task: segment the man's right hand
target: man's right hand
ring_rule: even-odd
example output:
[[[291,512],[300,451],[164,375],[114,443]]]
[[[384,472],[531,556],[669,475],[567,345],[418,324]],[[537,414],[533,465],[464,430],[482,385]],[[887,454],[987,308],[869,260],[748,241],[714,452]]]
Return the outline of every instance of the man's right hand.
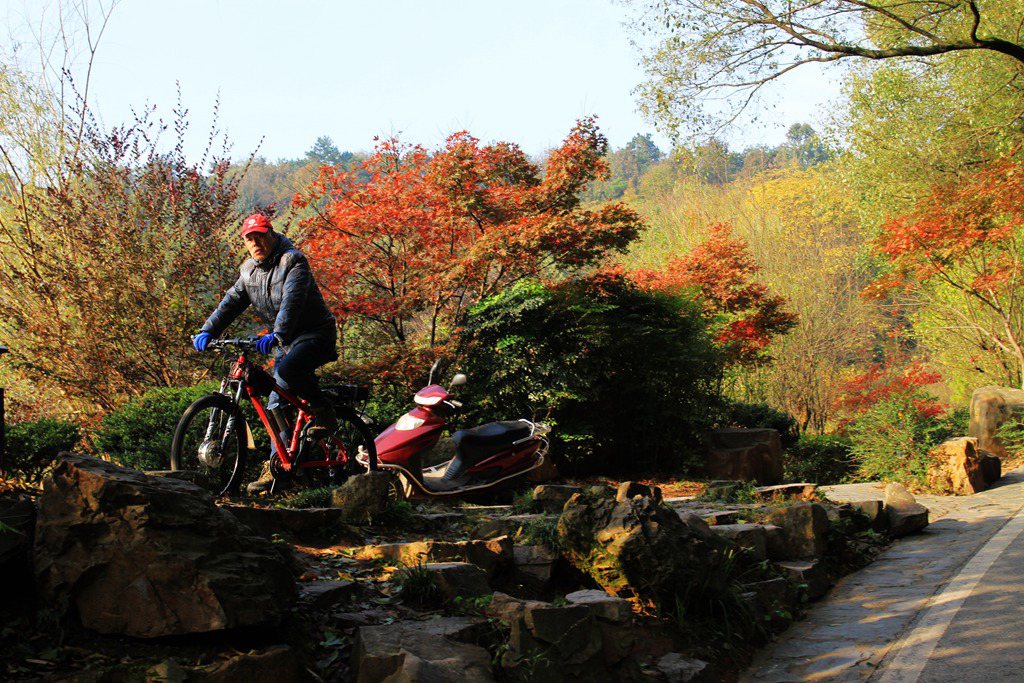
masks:
[[[202,331],[193,337],[194,348],[198,351],[202,352],[206,350],[209,343],[214,336],[208,332]]]

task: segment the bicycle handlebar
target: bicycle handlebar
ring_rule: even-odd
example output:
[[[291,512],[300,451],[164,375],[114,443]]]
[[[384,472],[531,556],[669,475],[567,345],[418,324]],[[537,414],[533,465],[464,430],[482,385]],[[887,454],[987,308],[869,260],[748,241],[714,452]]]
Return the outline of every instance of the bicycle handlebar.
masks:
[[[214,350],[237,349],[247,351],[255,350],[255,345],[259,338],[255,336],[250,337],[230,338],[219,338],[211,339],[207,345],[207,349]],[[194,340],[195,336],[190,337]]]

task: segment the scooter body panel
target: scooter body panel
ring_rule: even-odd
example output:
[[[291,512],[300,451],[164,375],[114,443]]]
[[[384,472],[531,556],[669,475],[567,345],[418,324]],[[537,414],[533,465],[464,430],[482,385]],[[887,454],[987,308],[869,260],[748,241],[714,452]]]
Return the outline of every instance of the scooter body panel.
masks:
[[[429,410],[422,407],[417,407],[407,413],[397,422],[386,429],[375,439],[378,461],[382,463],[397,465],[412,470],[414,457],[425,450],[433,447],[439,440],[446,421]]]

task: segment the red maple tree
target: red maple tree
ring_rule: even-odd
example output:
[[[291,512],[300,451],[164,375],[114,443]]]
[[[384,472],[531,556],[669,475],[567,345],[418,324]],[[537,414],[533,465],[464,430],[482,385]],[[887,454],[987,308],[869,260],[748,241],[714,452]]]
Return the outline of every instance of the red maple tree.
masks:
[[[603,158],[608,144],[592,117],[578,122],[560,147],[551,152],[543,168],[529,159],[516,144],[502,142],[486,145],[464,131],[451,135],[442,148],[434,152],[393,139],[381,141],[374,152],[359,168],[347,170],[325,166],[312,184],[294,198],[295,206],[315,208],[315,215],[303,222],[306,249],[317,261],[317,272],[340,323],[352,321],[362,325],[361,337],[382,346],[421,347],[446,343],[463,318],[468,306],[527,276],[562,274],[599,262],[610,250],[623,251],[642,229],[641,217],[620,202],[591,210],[580,207],[579,195],[589,182],[608,174]]]
[[[750,255],[748,242],[733,235],[729,224],[717,224],[710,227],[708,238],[684,256],[669,261],[662,270],[641,269],[633,274],[635,281],[643,288],[693,296],[701,302],[705,313],[712,319],[711,332],[731,364],[755,365],[768,360],[766,349],[775,336],[783,334],[796,324],[797,315],[785,310],[786,301],[784,297],[770,294],[767,286],[754,280],[760,268]]]
[[[941,374],[929,369],[920,361],[898,356],[879,363],[873,363],[865,370],[849,378],[841,387],[841,397],[836,406],[837,410],[845,416],[843,425],[879,403],[898,397],[909,397],[922,418],[934,417],[947,411],[950,407],[921,392],[924,388],[942,381]]]
[[[982,353],[998,352],[1002,365],[1010,369],[1012,382],[1024,383],[1024,259],[1024,165],[999,161],[960,181],[938,186],[909,213],[886,221],[873,245],[885,264],[886,273],[864,292],[867,296],[892,296],[909,299],[910,308],[925,308],[940,317],[948,334]]]

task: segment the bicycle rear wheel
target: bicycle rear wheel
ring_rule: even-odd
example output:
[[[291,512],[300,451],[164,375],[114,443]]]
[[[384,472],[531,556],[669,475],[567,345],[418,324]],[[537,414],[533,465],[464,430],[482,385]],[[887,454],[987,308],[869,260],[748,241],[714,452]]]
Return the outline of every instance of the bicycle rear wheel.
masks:
[[[243,478],[247,453],[247,442],[244,437],[245,423],[240,411],[232,399],[222,394],[211,394],[197,400],[185,410],[179,421],[173,438],[171,452],[171,469],[196,472],[197,482],[216,496],[237,493]]]
[[[344,453],[347,459],[346,464],[341,468],[335,469],[345,476],[364,472],[365,468],[355,459],[364,453],[370,470],[377,470],[377,455],[374,440],[374,436],[369,426],[364,422],[355,409],[348,405],[337,405],[336,412],[338,423],[338,428],[331,436],[327,437],[331,448],[336,452]]]

